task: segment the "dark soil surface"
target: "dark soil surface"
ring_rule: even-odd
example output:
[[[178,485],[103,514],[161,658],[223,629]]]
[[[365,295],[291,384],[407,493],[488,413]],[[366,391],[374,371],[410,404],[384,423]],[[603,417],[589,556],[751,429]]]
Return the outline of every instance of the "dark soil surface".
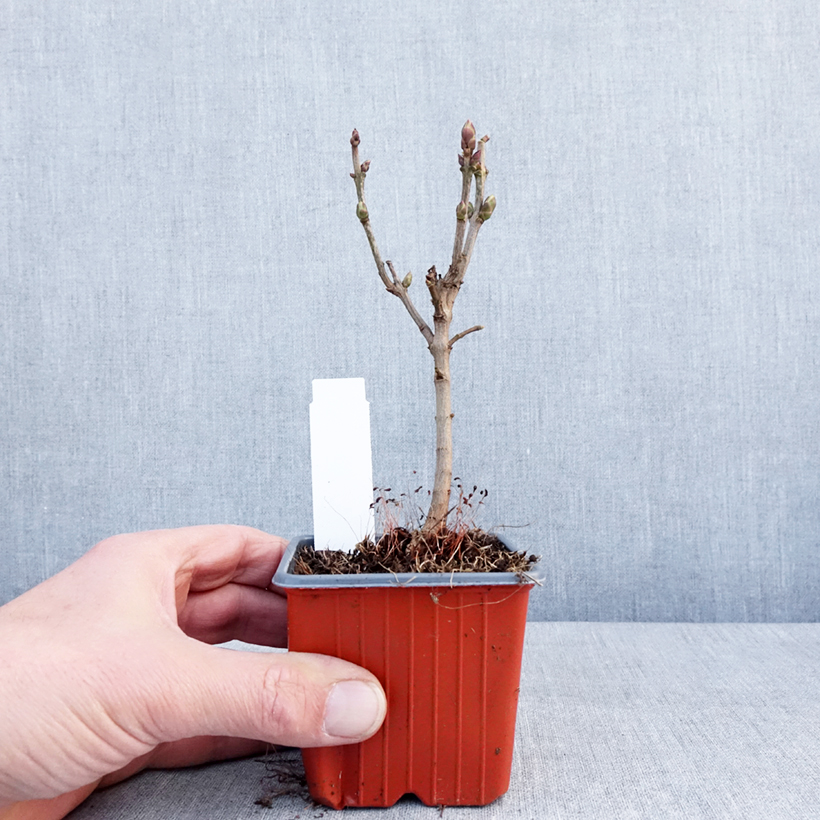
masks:
[[[399,573],[504,572],[518,573],[522,579],[538,560],[537,556],[508,549],[498,537],[479,529],[472,529],[461,531],[446,530],[430,533],[396,527],[383,535],[377,542],[367,539],[356,546],[355,550],[349,553],[335,550],[316,550],[311,546],[303,546],[295,558],[293,573],[300,575],[327,574]]]

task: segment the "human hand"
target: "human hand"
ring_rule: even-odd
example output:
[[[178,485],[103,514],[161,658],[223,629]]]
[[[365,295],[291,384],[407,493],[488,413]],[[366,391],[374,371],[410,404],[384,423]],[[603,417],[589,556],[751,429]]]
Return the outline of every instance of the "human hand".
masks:
[[[270,744],[306,747],[355,743],[376,733],[384,718],[387,702],[378,680],[366,670],[336,658],[310,654],[240,652],[207,645],[234,639],[272,647],[286,644],[286,601],[267,588],[284,550],[284,540],[246,527],[207,526],[115,536],[100,543],[68,568],[0,608],[0,808],[0,820],[62,818],[98,786],[111,784],[147,767],[172,767],[255,753]]]

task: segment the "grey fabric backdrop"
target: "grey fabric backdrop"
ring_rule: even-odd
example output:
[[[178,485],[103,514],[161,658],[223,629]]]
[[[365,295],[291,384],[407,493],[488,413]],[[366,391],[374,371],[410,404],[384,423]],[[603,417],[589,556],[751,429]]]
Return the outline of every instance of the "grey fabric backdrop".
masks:
[[[480,523],[505,526],[520,546],[542,553],[549,580],[533,601],[532,618],[623,620],[818,620],[820,526],[818,219],[820,215],[820,18],[814,0],[720,0],[401,3],[349,0],[343,3],[6,0],[0,6],[0,244],[1,603],[59,569],[101,538],[116,532],[210,522],[243,522],[289,536],[310,530],[307,406],[313,377],[365,376],[371,403],[376,481],[403,489],[429,480],[433,454],[429,354],[399,303],[380,288],[355,212],[347,139],[354,125],[373,164],[368,180],[370,210],[383,250],[402,272],[447,266],[459,180],[455,162],[460,126],[469,115],[490,136],[488,188],[500,202],[484,231],[456,313],[460,328],[482,322],[488,329],[461,342],[454,353],[457,471],[491,493]]]

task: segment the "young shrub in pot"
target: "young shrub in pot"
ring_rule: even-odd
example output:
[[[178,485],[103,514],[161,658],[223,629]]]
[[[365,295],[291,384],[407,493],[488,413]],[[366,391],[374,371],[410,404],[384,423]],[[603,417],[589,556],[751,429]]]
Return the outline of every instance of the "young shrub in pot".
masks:
[[[388,527],[378,540],[362,542],[354,553],[322,556],[308,535],[291,541],[273,583],[288,594],[289,649],[333,655],[368,668],[380,678],[388,698],[388,714],[380,732],[365,742],[348,746],[302,750],[311,797],[327,806],[390,806],[409,792],[430,806],[485,805],[504,793],[509,785],[528,593],[539,579],[533,569],[536,557],[514,552],[493,535],[474,528],[460,516],[450,516],[453,467],[450,354],[454,345],[481,325],[451,335],[453,305],[462,284],[481,228],[495,210],[495,197],[485,196],[487,136],[478,141],[471,121],[462,128],[459,161],[462,181],[452,258],[446,275],[431,267],[424,280],[433,305],[432,327],[423,319],[410,297],[411,274],[400,279],[390,261],[382,261],[363,192],[370,163],[359,161],[360,136],[355,130],[350,140],[357,197],[356,215],[363,226],[382,284],[401,300],[421,333],[432,356],[436,403],[436,467],[429,507],[418,528]],[[465,496],[461,488],[456,508],[463,507]]]

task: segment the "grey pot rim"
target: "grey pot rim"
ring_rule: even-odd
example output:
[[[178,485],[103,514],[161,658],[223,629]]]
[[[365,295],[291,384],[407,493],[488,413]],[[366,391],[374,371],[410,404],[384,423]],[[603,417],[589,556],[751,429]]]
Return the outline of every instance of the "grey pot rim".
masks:
[[[524,581],[518,573],[506,572],[398,573],[374,573],[343,575],[296,575],[290,571],[298,549],[305,543],[314,543],[312,534],[293,537],[288,544],[272,580],[272,586],[285,592],[292,589],[399,587],[426,587],[501,586],[530,587],[536,584],[541,585],[544,579],[543,572],[538,568],[525,574]]]

